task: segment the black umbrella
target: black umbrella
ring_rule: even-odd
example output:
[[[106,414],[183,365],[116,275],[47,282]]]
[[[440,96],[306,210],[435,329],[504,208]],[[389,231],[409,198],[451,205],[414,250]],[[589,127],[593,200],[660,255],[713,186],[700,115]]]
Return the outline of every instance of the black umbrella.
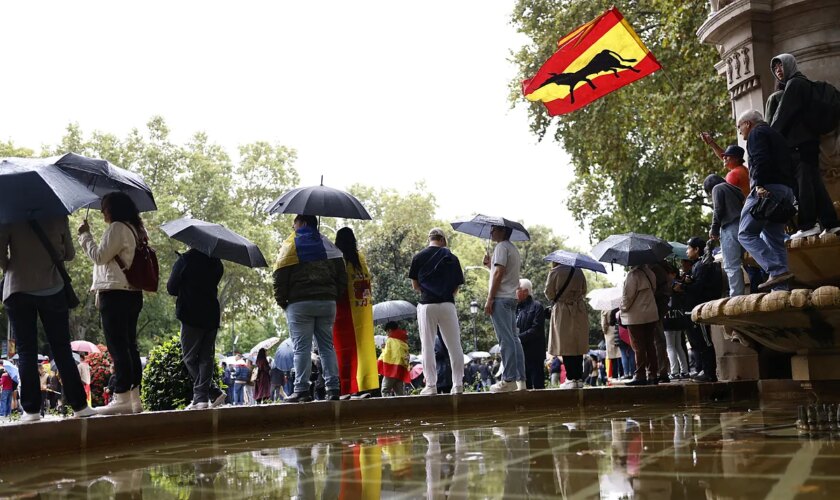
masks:
[[[294,189],[282,195],[264,209],[271,214],[294,214],[318,216],[338,217],[352,219],[370,220],[371,217],[359,200],[347,192],[325,186],[322,184],[318,186],[303,187]]]
[[[605,273],[607,272],[603,264],[586,255],[578,253],[561,250],[556,250],[544,258],[545,261],[554,262],[568,266],[591,270],[596,272]]]
[[[19,162],[15,159],[4,159],[0,164],[0,224],[4,224],[34,219],[65,216],[80,208],[97,201],[97,196],[71,177],[47,163],[28,161]]]
[[[490,231],[492,226],[503,226],[513,229],[510,239],[512,241],[525,241],[530,240],[530,236],[527,230],[520,223],[500,217],[490,216],[479,214],[469,220],[451,222],[452,228],[456,231],[486,239],[490,239]]]
[[[664,259],[672,252],[672,247],[668,242],[655,236],[633,233],[617,235],[612,235],[592,248],[591,254],[599,261],[629,266],[654,263]]]
[[[383,324],[392,321],[398,321],[406,319],[417,318],[416,306],[408,301],[402,300],[389,300],[373,305],[373,314],[374,324]]]
[[[140,212],[156,211],[157,207],[151,190],[140,175],[114,165],[105,160],[86,157],[72,152],[61,156],[47,159],[92,190],[101,197],[112,192],[121,191],[128,195],[134,202]],[[100,203],[96,202],[90,206],[96,209],[100,208]]]
[[[160,227],[168,236],[189,246],[211,257],[215,257],[237,263],[250,267],[267,267],[266,260],[257,246],[247,239],[221,225],[207,222],[198,219],[180,218],[166,223]]]

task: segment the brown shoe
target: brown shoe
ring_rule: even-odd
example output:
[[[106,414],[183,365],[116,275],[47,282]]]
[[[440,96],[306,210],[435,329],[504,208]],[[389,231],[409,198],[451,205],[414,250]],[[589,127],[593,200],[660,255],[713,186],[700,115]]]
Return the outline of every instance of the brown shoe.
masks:
[[[757,288],[760,290],[765,290],[773,287],[774,286],[778,285],[790,280],[794,277],[793,273],[788,271],[779,275],[774,277],[770,277],[766,282],[760,284]]]

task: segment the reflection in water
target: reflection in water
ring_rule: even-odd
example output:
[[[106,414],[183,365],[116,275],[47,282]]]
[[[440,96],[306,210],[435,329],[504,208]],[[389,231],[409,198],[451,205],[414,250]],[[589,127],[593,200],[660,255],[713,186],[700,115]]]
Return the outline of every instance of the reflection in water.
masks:
[[[0,497],[9,496],[204,499],[231,495],[261,498],[345,499],[408,498],[646,498],[770,498],[800,496],[838,497],[840,490],[840,451],[835,441],[802,439],[793,428],[779,428],[779,424],[794,422],[795,409],[744,411],[686,408],[679,409],[646,408],[642,410],[603,410],[586,415],[519,413],[507,418],[459,420],[457,425],[429,422],[410,422],[319,433],[224,438],[212,444],[188,443],[144,450],[130,450],[121,455],[69,457],[31,464],[13,464],[0,469]]]

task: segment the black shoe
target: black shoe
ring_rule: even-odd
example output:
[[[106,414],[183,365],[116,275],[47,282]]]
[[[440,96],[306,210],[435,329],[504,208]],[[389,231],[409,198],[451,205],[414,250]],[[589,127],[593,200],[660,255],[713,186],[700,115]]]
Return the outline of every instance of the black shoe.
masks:
[[[648,385],[653,385],[655,386],[659,384],[659,380],[657,378],[653,378],[648,380]]]
[[[641,379],[635,378],[624,384],[627,386],[643,386],[648,385],[648,381],[645,379]]]
[[[704,373],[692,377],[692,381],[700,383],[708,382],[710,383],[717,382],[717,381],[716,377],[710,377],[708,376]]]
[[[330,401],[339,401],[340,399],[340,395],[339,391],[327,390],[326,393],[325,400]]]
[[[290,395],[286,397],[285,402],[293,403],[304,402],[312,402],[312,396],[307,393],[301,393],[295,392]]]
[[[670,377],[666,375],[667,376],[662,376],[658,378],[658,383],[670,383],[671,381]]]

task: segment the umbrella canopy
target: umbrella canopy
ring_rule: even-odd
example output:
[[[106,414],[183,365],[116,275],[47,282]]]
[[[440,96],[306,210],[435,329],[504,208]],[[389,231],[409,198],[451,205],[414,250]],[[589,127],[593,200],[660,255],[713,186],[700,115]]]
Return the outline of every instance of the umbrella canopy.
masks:
[[[405,300],[391,300],[378,303],[373,306],[373,314],[374,324],[384,324],[390,321],[398,321],[406,319],[415,319],[417,315],[415,305]]]
[[[277,349],[274,358],[274,366],[279,370],[289,372],[294,368],[294,348],[291,338],[284,340]]]
[[[545,261],[559,263],[559,264],[568,266],[591,270],[597,272],[606,273],[606,269],[603,264],[584,254],[566,251],[564,250],[556,250],[544,258]]]
[[[473,360],[471,357],[466,354],[464,354],[464,363],[465,365],[469,363]]]
[[[37,356],[37,361],[49,361],[49,357],[45,355],[39,354]],[[11,359],[16,361],[19,360],[19,354],[15,354]]]
[[[99,353],[100,351],[97,345],[85,340],[77,340],[70,343],[71,349],[73,351],[79,352],[94,353]]]
[[[594,349],[592,349],[588,351],[588,355],[591,356],[596,356],[598,360],[602,360],[606,359],[606,350]]]
[[[387,340],[388,337],[385,335],[374,335],[374,339],[375,343],[376,346],[382,348],[385,344]]]
[[[261,348],[267,351],[276,345],[280,343],[282,339],[279,337],[271,337],[265,340],[264,340],[253,346],[249,353],[250,354],[256,356]]]
[[[181,218],[166,223],[160,227],[168,236],[189,246],[209,256],[241,264],[250,267],[267,267],[267,263],[259,248],[249,240],[221,225],[207,222],[197,219]]]
[[[347,192],[325,186],[322,184],[318,186],[303,187],[294,189],[284,194],[271,203],[265,210],[272,214],[300,214],[304,215],[338,217],[353,219],[371,220],[371,217],[359,200]]]
[[[486,239],[490,239],[490,231],[492,226],[503,226],[513,229],[510,239],[512,241],[525,241],[530,240],[530,235],[522,224],[501,217],[489,216],[479,214],[469,220],[457,221],[451,223],[452,228],[456,231]]]
[[[617,235],[612,235],[595,246],[591,252],[596,259],[602,262],[606,262],[629,266],[654,263],[663,259],[671,253],[672,249],[671,244],[655,236],[632,233]]]
[[[156,211],[157,207],[151,189],[140,175],[114,165],[105,160],[87,157],[73,153],[68,153],[61,156],[46,159],[89,188],[100,197],[116,191],[124,192],[132,199],[140,212]],[[99,201],[95,201],[90,208],[101,208]]]
[[[66,174],[47,163],[34,162],[30,159],[13,159],[0,161],[0,225],[28,220],[64,216],[68,215],[78,209],[97,201],[98,197],[84,186]]]
[[[687,251],[688,245],[682,243],[676,242],[668,242],[672,247],[671,255],[679,259],[684,260],[688,260]]]
[[[610,287],[591,290],[587,295],[591,307],[596,310],[606,311],[610,311],[619,307],[622,299],[623,290],[622,287]]]
[[[7,360],[3,360],[3,367],[12,379],[14,381],[19,383],[19,374],[18,367],[11,362],[13,361]]]
[[[498,344],[494,344],[496,345],[492,346],[489,352],[491,354],[500,354],[501,350],[500,345]]]
[[[490,353],[483,351],[473,351],[467,354],[471,359],[481,359],[490,357],[491,355]]]

